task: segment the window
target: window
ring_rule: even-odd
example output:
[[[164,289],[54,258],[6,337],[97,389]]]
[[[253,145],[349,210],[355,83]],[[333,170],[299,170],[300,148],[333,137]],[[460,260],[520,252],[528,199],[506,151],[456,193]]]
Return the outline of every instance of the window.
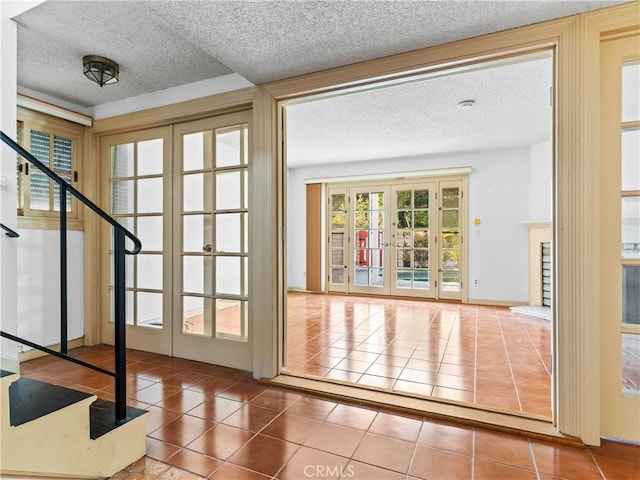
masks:
[[[84,127],[65,121],[27,110],[18,109],[17,139],[19,144],[71,185],[77,188],[78,178],[78,167]],[[19,223],[20,227],[58,228],[59,213],[61,206],[60,187],[34,165],[19,157],[18,162],[18,207]],[[70,228],[81,228],[77,201],[67,193],[66,208]]]

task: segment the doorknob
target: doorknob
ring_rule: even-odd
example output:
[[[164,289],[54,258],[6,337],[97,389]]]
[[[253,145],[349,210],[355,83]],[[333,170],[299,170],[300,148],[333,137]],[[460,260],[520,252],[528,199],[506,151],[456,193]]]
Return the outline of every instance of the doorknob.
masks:
[[[203,252],[210,253],[212,252],[212,246],[211,244],[207,244],[203,246]]]

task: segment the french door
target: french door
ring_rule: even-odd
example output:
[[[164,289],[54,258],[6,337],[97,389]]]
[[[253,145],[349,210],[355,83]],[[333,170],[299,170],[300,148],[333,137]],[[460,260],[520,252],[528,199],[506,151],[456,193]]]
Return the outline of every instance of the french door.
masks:
[[[132,348],[248,370],[252,369],[252,355],[248,321],[248,224],[249,166],[248,143],[250,112],[240,112],[167,127],[105,137],[102,150],[105,178],[109,179],[103,202],[117,219],[142,240],[142,252],[136,256],[127,256],[127,345]],[[103,310],[103,343],[113,343],[112,301],[106,301]],[[112,292],[112,254],[110,248],[104,258],[105,283]],[[108,232],[105,227],[105,244],[111,245]]]
[[[389,185],[365,185],[327,186],[327,270],[328,290],[333,292],[356,293],[462,300],[464,261],[463,235],[464,215],[463,179],[442,181],[426,181]]]
[[[640,442],[640,330],[640,35],[636,34],[601,41],[601,101],[600,126],[601,130],[600,171],[600,281],[601,292],[600,301],[600,344],[602,361],[600,379],[601,434]]]

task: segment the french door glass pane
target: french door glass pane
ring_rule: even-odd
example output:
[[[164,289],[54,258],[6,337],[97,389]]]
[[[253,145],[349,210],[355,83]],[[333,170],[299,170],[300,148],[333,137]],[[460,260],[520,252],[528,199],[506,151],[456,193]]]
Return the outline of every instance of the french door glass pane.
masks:
[[[331,283],[339,285],[341,285],[345,283],[344,269],[345,268],[341,267],[336,268],[332,267],[331,272]]]
[[[183,175],[183,211],[187,212],[192,211],[201,211],[210,209],[211,205],[205,205],[204,200],[204,185],[211,185],[211,173],[199,173],[197,174]]]
[[[242,161],[241,148],[241,130],[234,130],[222,133],[220,132],[216,132],[216,168],[240,165]]]
[[[183,333],[198,335],[204,335],[211,331],[211,313],[212,299],[204,297],[183,296],[183,310],[182,329]]]
[[[204,168],[204,144],[203,146],[204,136],[203,132],[192,133],[194,134],[183,135],[183,171],[199,170]]]
[[[622,197],[622,259],[640,259],[640,197]]]
[[[162,255],[146,254],[142,253],[137,256],[137,286],[138,288],[162,290],[163,286],[162,284],[163,260]]]
[[[134,177],[134,146],[133,142],[128,144],[123,144],[111,147],[111,175],[114,179],[126,177]]]
[[[216,259],[216,293],[221,294],[242,295],[241,272],[241,258],[233,256],[218,256]]]
[[[142,141],[137,144],[137,176],[162,174],[163,168],[163,139],[151,139],[153,140]]]
[[[242,236],[242,219],[245,214],[236,213],[231,214],[216,214],[216,248],[217,252],[234,253],[241,253],[242,249],[242,244],[241,240]]]
[[[346,280],[345,275],[346,261],[345,246],[346,206],[346,193],[335,193],[330,195],[331,235],[330,234],[331,258],[330,283],[334,285],[344,285]]]
[[[622,120],[623,122],[640,120],[640,60],[637,59],[624,63],[622,70]]]
[[[640,325],[640,266],[622,266],[622,323],[629,325]]]
[[[210,256],[183,256],[183,292],[211,295],[212,261]]]
[[[137,325],[139,326],[157,328],[161,328],[163,324],[162,309],[163,300],[162,297],[162,293],[137,292],[136,306],[137,308]]]
[[[354,252],[354,265],[360,267],[369,267],[365,268],[354,268],[354,281],[356,285],[371,286],[384,286],[384,251],[382,247],[385,241],[383,228],[384,224],[384,209],[385,201],[384,192],[375,192],[355,193],[354,228],[355,247]]]
[[[163,180],[161,177],[155,178],[137,179],[137,213],[158,213],[163,211]]]
[[[625,393],[637,394],[640,393],[640,335],[632,334],[622,334],[622,387]]]
[[[215,322],[216,328],[216,334],[228,335],[238,337],[242,335],[246,321],[246,302],[238,300],[220,299],[216,299],[216,318]]]
[[[238,209],[243,208],[241,193],[241,180],[245,173],[242,171],[231,171],[233,172],[218,173],[216,176],[216,210]]]
[[[136,234],[141,241],[145,251],[162,251],[163,247],[163,220],[162,216],[159,215],[155,216],[151,216],[139,217],[137,221],[138,225]]]
[[[428,278],[424,272],[429,268],[428,239],[428,230],[430,226],[429,210],[430,196],[429,189],[421,189],[417,190],[405,190],[396,192],[396,208],[397,212],[395,237],[396,251],[396,288],[404,289],[423,288],[429,289]]]
[[[130,214],[134,213],[134,180],[126,180],[124,181],[117,181],[112,184],[112,212],[115,214]]]
[[[213,247],[212,242],[212,235],[211,220],[212,214],[183,215],[183,252],[202,252],[211,253]]]
[[[622,187],[622,191],[635,191],[640,190],[640,128],[627,128],[622,131],[621,147],[622,149],[622,175],[621,179]]]

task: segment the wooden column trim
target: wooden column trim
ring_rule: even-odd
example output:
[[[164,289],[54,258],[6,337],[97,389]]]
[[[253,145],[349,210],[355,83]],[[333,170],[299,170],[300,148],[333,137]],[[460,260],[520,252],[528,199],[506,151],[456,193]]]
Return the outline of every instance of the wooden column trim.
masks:
[[[318,292],[322,291],[322,227],[322,183],[306,184],[306,287],[307,291]]]

